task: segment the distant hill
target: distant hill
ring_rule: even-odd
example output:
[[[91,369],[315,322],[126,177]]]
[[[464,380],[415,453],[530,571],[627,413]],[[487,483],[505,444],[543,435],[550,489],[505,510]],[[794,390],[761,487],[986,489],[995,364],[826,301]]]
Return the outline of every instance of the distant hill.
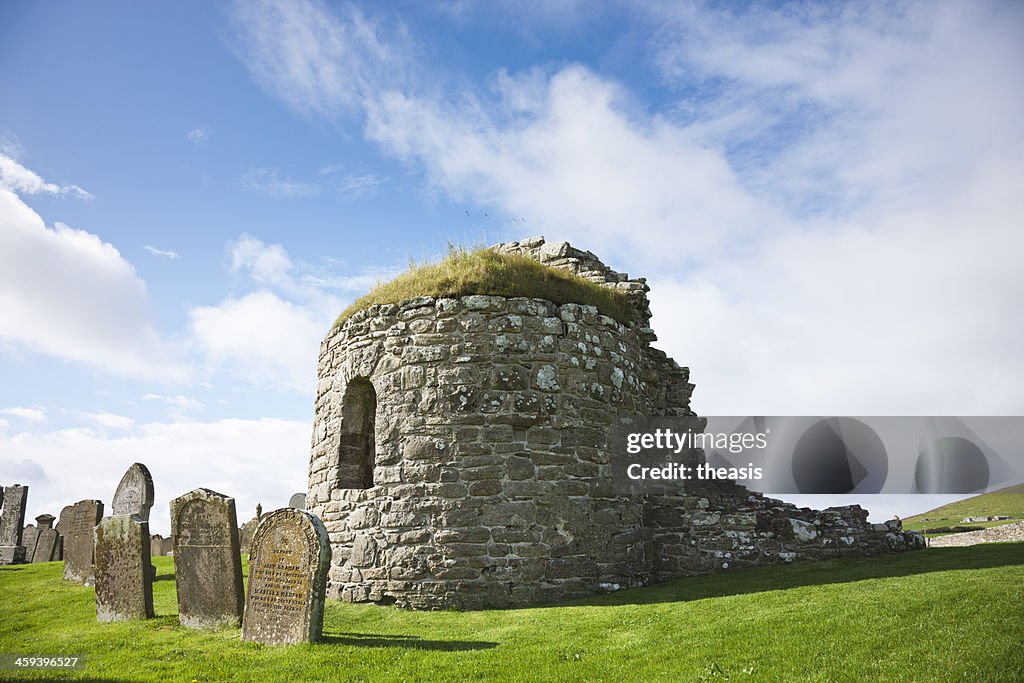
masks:
[[[903,520],[903,529],[920,531],[942,527],[967,526],[974,527],[990,527],[1024,520],[1024,483],[941,506],[930,511],[909,517]],[[965,523],[961,521],[968,517],[1003,516],[1010,516],[1009,520],[990,522]]]

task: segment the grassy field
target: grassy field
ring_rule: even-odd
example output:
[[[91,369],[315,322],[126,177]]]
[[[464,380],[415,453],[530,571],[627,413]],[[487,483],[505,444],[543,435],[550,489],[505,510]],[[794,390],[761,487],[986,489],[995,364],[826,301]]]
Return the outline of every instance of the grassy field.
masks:
[[[600,312],[621,322],[627,322],[629,306],[628,299],[623,293],[599,285],[569,272],[548,266],[523,255],[498,253],[489,249],[468,250],[451,246],[446,258],[437,263],[420,265],[411,264],[409,270],[390,281],[380,283],[367,294],[354,301],[336,320],[335,326],[340,325],[354,313],[375,304],[397,303],[420,296],[455,297],[477,294],[498,296],[542,298],[558,304],[573,303],[595,305]]]
[[[924,551],[876,559],[838,560],[687,579],[547,608],[474,612],[421,612],[330,602],[326,614],[324,643],[287,647],[270,647],[240,642],[238,628],[198,633],[178,626],[172,558],[156,558],[155,620],[117,624],[97,624],[93,590],[63,582],[60,562],[0,568],[0,652],[47,656],[86,655],[85,671],[35,674],[35,679],[130,680],[462,680],[827,681],[1024,680],[1024,544],[1000,544]],[[3,671],[0,680],[29,678],[33,675]]]
[[[966,524],[972,527],[990,527],[1021,521],[1024,517],[1024,483],[976,496],[942,506],[927,512],[903,519],[903,527],[907,530],[919,530],[963,525],[961,520],[967,517],[1007,515],[1012,519],[1004,521],[975,523]]]

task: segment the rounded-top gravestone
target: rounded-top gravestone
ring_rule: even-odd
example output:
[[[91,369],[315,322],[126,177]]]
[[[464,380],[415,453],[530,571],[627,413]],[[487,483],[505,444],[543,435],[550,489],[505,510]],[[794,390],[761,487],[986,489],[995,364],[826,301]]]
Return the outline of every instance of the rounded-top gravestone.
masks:
[[[254,534],[250,550],[248,587],[242,631],[242,640],[275,645],[317,641],[321,637],[327,576],[331,558],[331,549],[326,529],[317,517],[307,512],[291,508],[283,508],[264,515]]]
[[[234,499],[208,489],[200,488],[172,500],[170,506],[174,559],[180,622],[185,626],[193,628],[207,628],[240,625],[244,600],[238,532]]]
[[[306,510],[306,493],[299,492],[292,495],[289,500],[288,507],[302,510]]]
[[[133,463],[126,472],[117,487],[112,503],[112,512],[113,516],[130,515],[148,522],[150,511],[154,501],[154,486],[152,477],[147,467],[140,463]]]

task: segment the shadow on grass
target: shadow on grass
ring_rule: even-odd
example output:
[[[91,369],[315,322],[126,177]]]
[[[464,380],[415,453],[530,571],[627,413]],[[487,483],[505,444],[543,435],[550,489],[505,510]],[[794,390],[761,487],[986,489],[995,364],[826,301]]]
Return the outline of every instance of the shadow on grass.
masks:
[[[385,648],[392,647],[436,651],[466,651],[492,649],[499,644],[487,641],[446,641],[424,640],[416,636],[376,634],[347,633],[324,634],[321,642],[359,647],[372,647]]]
[[[953,548],[936,548],[869,558],[841,558],[779,566],[756,567],[733,573],[723,573],[677,579],[636,589],[630,589],[611,594],[581,599],[553,606],[599,606],[683,602],[734,595],[749,594],[806,586],[833,584],[957,570],[983,569],[1004,566],[1024,566],[1024,543],[1000,543]]]

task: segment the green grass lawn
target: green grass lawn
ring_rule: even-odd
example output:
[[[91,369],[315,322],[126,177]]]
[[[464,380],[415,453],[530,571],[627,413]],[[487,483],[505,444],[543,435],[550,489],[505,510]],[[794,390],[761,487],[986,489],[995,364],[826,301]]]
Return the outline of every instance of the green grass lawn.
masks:
[[[919,530],[957,526],[966,526],[987,528],[1021,521],[1024,517],[1024,484],[1017,485],[951,503],[903,520],[903,527],[907,530]],[[995,516],[1008,515],[1011,519],[1004,521],[973,523],[962,523],[962,518],[973,517]]]
[[[97,624],[93,590],[63,582],[60,562],[0,568],[0,652],[53,656],[86,655],[85,671],[35,674],[37,679],[134,680],[416,680],[871,681],[1024,681],[1024,544],[1013,543],[930,550],[882,558],[838,560],[687,579],[546,608],[468,612],[422,612],[330,602],[326,611],[324,643],[274,648],[239,641],[239,629],[200,633],[178,625],[172,558],[156,558],[158,581],[154,584],[156,619],[137,623]],[[32,676],[4,671],[0,679]]]

